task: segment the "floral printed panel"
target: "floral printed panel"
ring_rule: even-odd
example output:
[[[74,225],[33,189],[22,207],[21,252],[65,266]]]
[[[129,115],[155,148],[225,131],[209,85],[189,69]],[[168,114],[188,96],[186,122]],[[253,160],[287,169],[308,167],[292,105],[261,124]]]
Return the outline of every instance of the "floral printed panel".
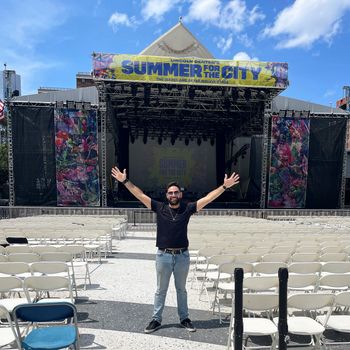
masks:
[[[57,200],[57,206],[100,206],[99,172],[98,160],[97,119],[96,110],[84,111],[73,109],[55,109],[55,138],[56,160]]]
[[[268,208],[305,208],[308,169],[309,146],[310,124],[310,120],[299,118],[284,118],[277,116],[272,116],[271,139],[271,150],[269,180],[268,203]]]

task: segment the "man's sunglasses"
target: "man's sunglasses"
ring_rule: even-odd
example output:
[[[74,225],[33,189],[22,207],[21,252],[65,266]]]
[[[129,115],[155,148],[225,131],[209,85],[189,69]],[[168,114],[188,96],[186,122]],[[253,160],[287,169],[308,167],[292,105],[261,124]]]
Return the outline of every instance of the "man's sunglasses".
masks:
[[[178,191],[173,191],[171,192],[167,192],[167,195],[173,195],[177,196],[181,193]]]

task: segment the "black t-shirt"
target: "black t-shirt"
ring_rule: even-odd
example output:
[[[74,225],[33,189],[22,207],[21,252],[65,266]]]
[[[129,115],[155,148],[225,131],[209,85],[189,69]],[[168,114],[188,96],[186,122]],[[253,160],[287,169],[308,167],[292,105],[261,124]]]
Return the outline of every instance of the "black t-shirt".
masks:
[[[187,236],[187,228],[190,217],[192,215],[196,212],[197,203],[193,202],[186,204],[180,202],[180,207],[176,209],[173,209],[169,207],[168,203],[159,202],[152,199],[151,202],[151,209],[157,213],[157,233],[156,246],[159,248],[183,248],[188,247],[189,244]]]

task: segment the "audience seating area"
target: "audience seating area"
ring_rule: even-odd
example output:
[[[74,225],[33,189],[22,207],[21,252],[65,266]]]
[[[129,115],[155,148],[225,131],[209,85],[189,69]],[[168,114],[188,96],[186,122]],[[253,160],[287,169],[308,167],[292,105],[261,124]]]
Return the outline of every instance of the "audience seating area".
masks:
[[[0,347],[13,343],[20,347],[36,349],[51,338],[56,337],[57,346],[73,344],[75,348],[79,348],[75,303],[80,285],[76,282],[80,278],[84,279],[82,285],[84,289],[91,285],[89,265],[102,263],[102,259],[112,254],[112,244],[114,237],[118,240],[126,236],[127,223],[124,217],[50,216],[41,216],[6,220],[0,221],[0,318]],[[48,326],[47,322],[61,320],[65,318],[73,319],[74,323],[73,327]],[[21,326],[24,322],[38,326],[38,322],[44,322],[45,328],[30,327],[24,332]],[[51,314],[45,316],[41,310],[45,310]]]
[[[238,267],[244,270],[243,290],[244,326],[244,335],[247,341],[252,336],[267,335],[271,336],[271,342],[268,348],[275,348],[278,322],[278,308],[275,304],[278,297],[278,268],[288,268],[289,273],[288,286],[289,334],[310,336],[310,344],[318,348],[323,341],[323,334],[329,320],[334,320],[334,324],[344,317],[349,320],[347,303],[350,303],[350,269],[350,219],[344,219],[336,221],[329,218],[324,223],[319,218],[293,221],[274,221],[244,218],[212,218],[206,217],[192,221],[189,232],[190,249],[192,266],[190,274],[191,288],[197,288],[200,300],[206,300],[212,313],[218,315],[219,323],[231,323],[228,343],[228,347],[233,347],[232,311],[234,307],[234,270]],[[337,298],[342,298],[342,306],[335,307]],[[307,315],[302,318],[301,313]],[[346,333],[350,332],[343,327]]]

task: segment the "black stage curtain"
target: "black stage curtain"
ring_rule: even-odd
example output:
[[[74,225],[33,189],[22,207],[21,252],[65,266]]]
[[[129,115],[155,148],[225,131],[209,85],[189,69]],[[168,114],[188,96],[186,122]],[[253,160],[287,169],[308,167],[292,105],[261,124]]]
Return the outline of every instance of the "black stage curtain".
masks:
[[[55,206],[57,203],[56,178],[55,153],[54,114],[54,109],[50,107],[39,107],[15,106],[12,111],[13,154],[14,160],[15,205],[28,205]]]
[[[250,179],[247,196],[247,200],[248,200],[257,205],[259,205],[261,192],[261,175],[262,171],[261,167],[262,163],[263,141],[263,135],[259,136],[252,136],[251,141],[250,156],[250,160],[249,169]]]
[[[309,210],[318,208],[331,209],[339,208],[340,202],[340,194],[342,174],[344,143],[346,132],[346,119],[317,118],[311,119],[310,126],[310,135],[307,188],[306,201],[306,206]]]

